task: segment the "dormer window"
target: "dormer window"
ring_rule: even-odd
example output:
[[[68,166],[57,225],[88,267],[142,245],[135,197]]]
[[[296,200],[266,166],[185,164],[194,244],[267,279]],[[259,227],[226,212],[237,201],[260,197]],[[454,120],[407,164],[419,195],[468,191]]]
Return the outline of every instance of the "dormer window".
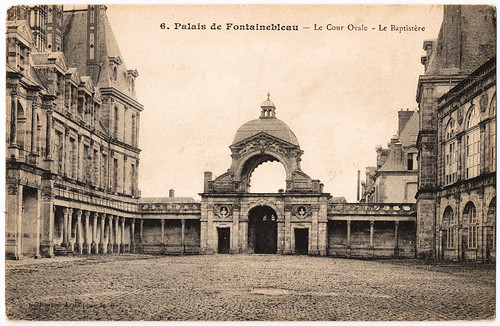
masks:
[[[136,69],[132,69],[134,70],[127,70],[128,88],[132,91],[130,92],[135,93],[135,78],[138,77],[138,73]]]
[[[123,63],[123,62],[120,57],[108,57],[109,61],[110,69],[110,74],[109,78],[114,82],[118,81],[117,80],[118,72],[118,66]]]

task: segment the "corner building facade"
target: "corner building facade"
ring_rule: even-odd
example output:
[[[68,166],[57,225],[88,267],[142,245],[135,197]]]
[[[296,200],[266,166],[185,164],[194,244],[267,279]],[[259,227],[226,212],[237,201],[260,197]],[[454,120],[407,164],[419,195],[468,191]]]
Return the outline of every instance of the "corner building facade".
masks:
[[[61,5],[17,6],[9,8],[7,26],[6,154],[6,256],[17,260],[23,256],[52,257],[56,254],[120,252],[134,250],[134,222],[137,199],[140,195],[137,185],[139,159],[138,136],[138,124],[143,107],[137,100],[135,93],[135,79],[138,75],[137,70],[128,70],[123,62],[106,15],[106,6],[91,5],[85,9],[65,11]]]
[[[447,5],[444,9],[444,17],[438,40],[423,42],[426,55],[421,58],[425,68],[425,74],[420,76],[417,91],[420,124],[417,142],[419,169],[417,199],[417,257],[457,260],[490,261],[495,259],[495,217],[496,167],[496,15],[494,6],[471,6]]]

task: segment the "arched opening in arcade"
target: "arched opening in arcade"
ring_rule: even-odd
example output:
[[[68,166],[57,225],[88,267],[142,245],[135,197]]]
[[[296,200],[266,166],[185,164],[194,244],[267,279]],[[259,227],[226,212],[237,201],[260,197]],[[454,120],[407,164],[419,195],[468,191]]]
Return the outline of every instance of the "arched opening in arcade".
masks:
[[[283,165],[278,161],[267,161],[256,167],[251,173],[249,177],[249,185],[248,189],[250,193],[277,193],[281,190],[286,189],[286,173]]]
[[[248,248],[251,253],[266,254],[277,254],[277,221],[278,217],[275,210],[268,206],[256,206],[249,211],[248,230]]]

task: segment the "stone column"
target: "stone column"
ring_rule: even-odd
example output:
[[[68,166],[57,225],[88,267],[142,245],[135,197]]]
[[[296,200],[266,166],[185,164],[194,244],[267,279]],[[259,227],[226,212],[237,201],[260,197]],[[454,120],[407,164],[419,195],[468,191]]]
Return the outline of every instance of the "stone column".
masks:
[[[40,231],[41,223],[41,214],[40,216],[41,210],[41,189],[37,189],[37,196],[36,219],[36,235],[35,254],[34,258],[38,259],[41,258],[40,251],[40,247],[41,229]]]
[[[394,249],[394,253],[397,257],[399,254],[399,221],[395,221],[395,237],[394,242],[395,240]]]
[[[85,211],[84,214],[85,226],[84,235],[83,254],[87,254],[91,253],[90,243],[89,238],[89,227],[90,227],[89,223],[90,211]]]
[[[351,220],[347,220],[346,222],[347,226],[347,248],[350,248],[351,244]]]
[[[185,219],[182,219],[181,222],[181,240],[182,254],[186,253],[185,252]]]
[[[373,248],[374,244],[373,245],[374,235],[374,221],[370,221],[370,248]]]
[[[96,241],[97,225],[97,221],[98,213],[95,212],[93,213],[92,214],[93,221],[92,234],[91,252],[92,254],[96,254],[98,253],[98,249]]]
[[[121,220],[121,233],[120,246],[120,250],[123,254],[125,251],[124,235],[125,223],[125,217],[122,217]]]
[[[61,246],[67,248],[68,248],[68,222],[69,208],[64,208],[63,211],[63,233]]]
[[[135,218],[132,218],[131,221],[131,246],[130,250],[133,254],[134,253],[136,252],[135,245]]]
[[[165,224],[165,220],[163,219],[161,219],[161,244],[163,247],[164,243],[164,234]]]
[[[52,192],[54,181],[52,180],[42,180],[42,196],[41,219],[41,225],[42,233],[41,240],[41,250],[44,257],[50,258],[54,258],[54,244],[53,240],[54,234],[54,218],[55,214],[54,197]],[[7,228],[7,221],[6,226]]]
[[[115,235],[113,245],[113,252],[115,253],[119,253],[118,238],[118,228],[119,218],[118,216],[114,216],[114,223],[115,221],[114,229]]]
[[[140,223],[139,236],[139,243],[140,249],[139,247],[141,254],[143,251],[143,240],[144,242],[143,233],[143,224],[144,220],[142,219],[140,219]]]
[[[76,212],[77,219],[76,224],[76,240],[74,248],[75,252],[76,252],[79,254],[83,253],[82,252],[81,237],[81,219],[82,213],[81,209],[77,209]]]
[[[104,253],[104,240],[105,224],[105,220],[106,214],[102,213],[100,215],[100,236],[98,248],[99,253]]]
[[[110,254],[113,252],[113,244],[112,240],[113,236],[113,215],[109,214],[108,215],[108,238],[107,249],[107,253]]]
[[[72,251],[73,250],[72,237],[72,220],[73,210],[74,209],[70,208],[68,213],[67,224],[67,248]]]

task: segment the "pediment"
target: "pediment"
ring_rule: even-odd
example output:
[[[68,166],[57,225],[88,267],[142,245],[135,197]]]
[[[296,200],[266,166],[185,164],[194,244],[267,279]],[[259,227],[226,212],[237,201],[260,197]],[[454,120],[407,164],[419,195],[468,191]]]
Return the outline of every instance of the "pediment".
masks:
[[[77,68],[76,68],[72,67],[74,68],[69,68],[67,72],[67,75],[69,75],[71,80],[72,81],[77,85],[79,85],[81,81],[80,75],[78,72]]]
[[[272,148],[277,146],[288,149],[299,149],[299,146],[293,144],[276,137],[269,134],[264,131],[256,134],[250,137],[230,146],[231,149],[235,149],[244,148],[249,146],[253,146],[265,148],[270,147]]]
[[[84,87],[86,89],[91,93],[95,92],[94,91],[94,88],[91,77],[89,76],[81,76],[81,82],[82,82],[80,86]]]
[[[18,34],[18,35],[31,44],[33,43],[33,35],[27,23],[27,21],[19,26],[17,30]]]
[[[60,67],[62,71],[66,72],[68,68],[67,67],[66,61],[63,53],[61,52],[59,52],[60,54],[56,56],[55,60],[55,64],[59,67]],[[53,52],[56,53],[58,52]]]

